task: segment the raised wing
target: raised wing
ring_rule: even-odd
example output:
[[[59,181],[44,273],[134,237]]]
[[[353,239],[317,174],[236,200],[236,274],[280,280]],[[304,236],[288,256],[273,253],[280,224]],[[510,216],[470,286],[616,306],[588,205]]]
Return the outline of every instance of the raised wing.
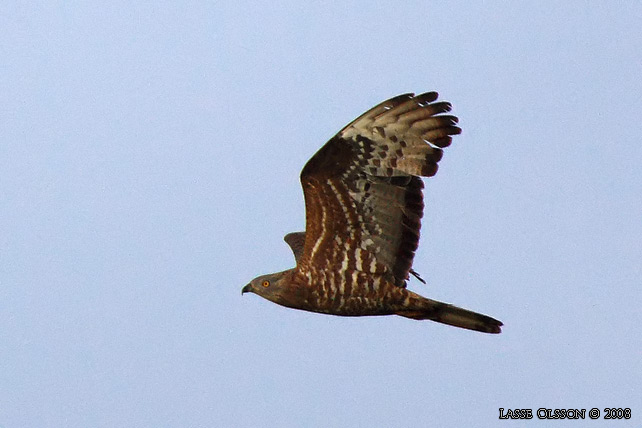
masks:
[[[442,148],[451,144],[451,136],[461,133],[456,117],[444,114],[452,110],[448,102],[436,102],[438,94],[431,92],[415,96],[411,94],[401,95],[379,104],[346,126],[317,152],[304,167],[301,176],[306,205],[306,232],[303,253],[297,260],[299,270],[314,269],[341,275],[363,272],[384,276],[386,280],[404,288],[419,241],[420,222],[423,212],[423,183],[419,176],[433,176],[437,170],[437,163],[442,157]]]
[[[305,240],[305,232],[292,232],[284,236],[284,240],[291,248],[295,257],[297,264],[303,253],[304,246]]]

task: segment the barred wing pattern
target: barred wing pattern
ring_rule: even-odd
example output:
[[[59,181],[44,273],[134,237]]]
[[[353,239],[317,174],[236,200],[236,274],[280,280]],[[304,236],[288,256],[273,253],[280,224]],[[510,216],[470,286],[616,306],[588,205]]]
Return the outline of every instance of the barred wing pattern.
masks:
[[[411,94],[401,95],[379,104],[346,126],[313,156],[303,169],[301,176],[306,206],[306,230],[304,250],[296,268],[302,271],[334,270],[337,277],[350,279],[359,272],[377,276],[400,287],[405,287],[418,244],[423,210],[423,181],[417,176],[433,176],[437,170],[437,163],[442,157],[442,148],[450,144],[452,135],[460,133],[456,117],[444,114],[450,111],[451,105],[446,102],[435,102],[438,93],[430,92],[415,97]]]

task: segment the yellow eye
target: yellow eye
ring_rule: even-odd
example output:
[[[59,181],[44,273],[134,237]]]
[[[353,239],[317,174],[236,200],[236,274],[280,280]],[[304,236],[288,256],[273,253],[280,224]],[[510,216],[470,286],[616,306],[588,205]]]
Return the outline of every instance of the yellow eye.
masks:
[[[262,283],[262,286],[265,287],[269,287],[270,283],[270,281],[266,280],[265,279]]]

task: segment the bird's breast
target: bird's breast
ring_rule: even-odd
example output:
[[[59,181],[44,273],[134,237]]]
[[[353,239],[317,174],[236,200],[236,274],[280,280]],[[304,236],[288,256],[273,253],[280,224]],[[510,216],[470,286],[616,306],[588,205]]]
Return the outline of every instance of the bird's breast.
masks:
[[[330,272],[319,272],[301,273],[292,281],[286,306],[308,311],[345,316],[382,315],[394,313],[405,297],[406,290],[396,286],[384,280],[383,276],[372,276],[361,272],[341,277],[334,275]]]

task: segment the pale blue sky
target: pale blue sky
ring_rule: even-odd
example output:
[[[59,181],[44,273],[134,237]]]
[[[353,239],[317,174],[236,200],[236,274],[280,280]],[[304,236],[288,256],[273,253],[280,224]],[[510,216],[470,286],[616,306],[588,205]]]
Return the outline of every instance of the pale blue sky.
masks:
[[[498,408],[632,408],[632,420],[590,422],[592,426],[638,427],[642,418],[642,29],[642,5],[638,2],[331,2],[124,2],[8,2],[0,5],[0,427],[287,427],[524,426],[522,421],[498,421]],[[304,227],[304,205],[298,175],[306,160],[344,124],[380,101],[403,92],[436,90],[451,103],[464,131],[445,152],[438,175],[426,181],[426,208],[421,245],[413,266],[429,283],[409,285],[424,295],[492,315],[506,323],[502,335],[492,336],[395,317],[346,319],[284,309],[239,289],[255,276],[291,267],[295,261],[281,236]],[[579,427],[589,422],[534,420],[532,426]]]

